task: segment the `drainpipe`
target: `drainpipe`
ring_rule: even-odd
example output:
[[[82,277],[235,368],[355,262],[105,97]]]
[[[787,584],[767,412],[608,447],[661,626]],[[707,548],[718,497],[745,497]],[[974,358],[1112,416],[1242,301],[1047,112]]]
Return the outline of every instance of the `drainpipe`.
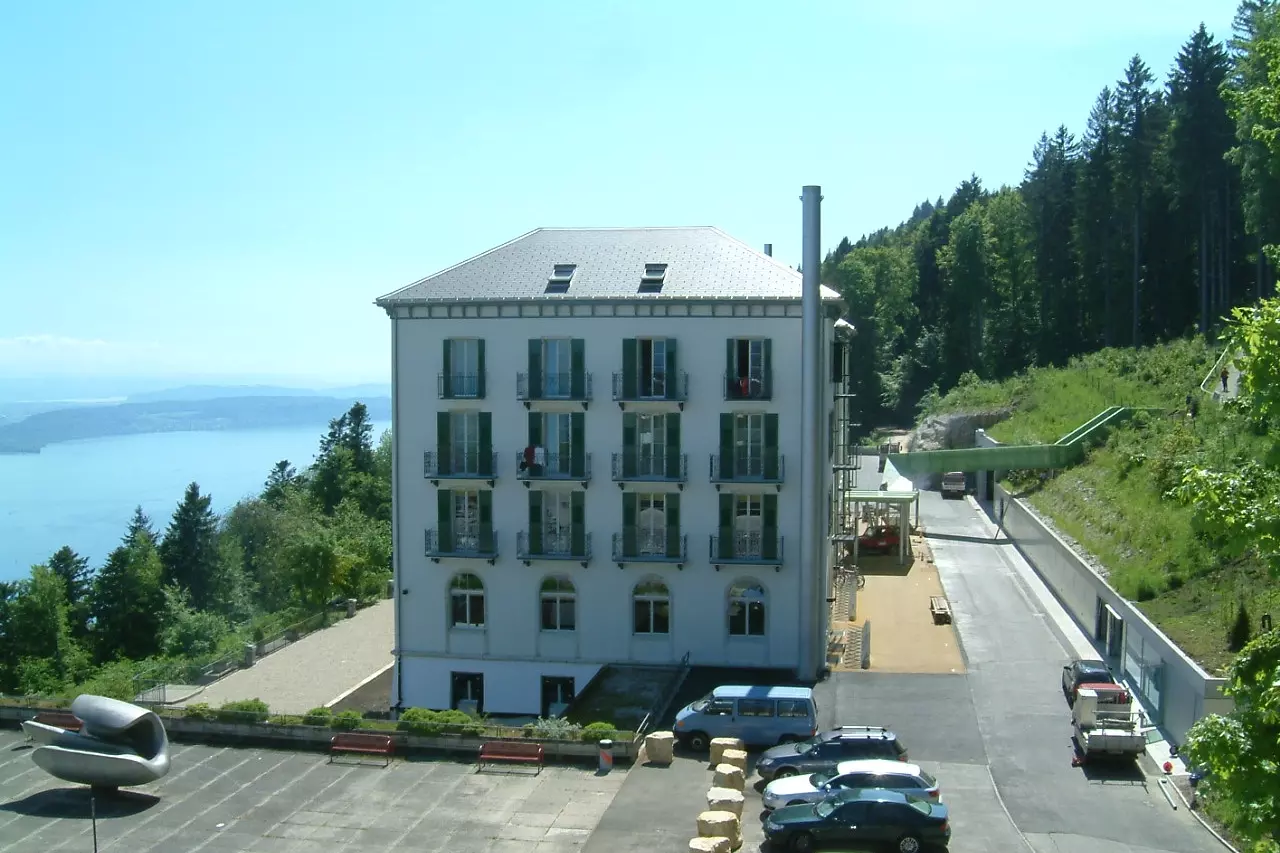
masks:
[[[394,641],[395,699],[391,709],[396,720],[403,707],[403,655],[401,606],[403,595],[402,550],[400,546],[400,535],[405,531],[400,521],[400,513],[403,505],[399,488],[400,446],[404,436],[399,423],[400,408],[398,401],[401,388],[398,375],[398,319],[395,314],[396,308],[392,307],[389,312],[392,322],[392,455],[392,545]]]
[[[825,601],[825,593],[821,588],[821,579],[825,577],[822,518],[821,514],[822,458],[821,422],[824,418],[821,390],[821,361],[819,356],[822,343],[821,326],[821,234],[820,207],[822,199],[820,186],[804,186],[802,192],[802,377],[801,436],[800,575],[801,583],[799,676],[803,679],[817,679],[823,661],[819,654],[825,645],[825,638],[816,638],[818,632],[825,632],[825,621],[817,604],[820,598]]]

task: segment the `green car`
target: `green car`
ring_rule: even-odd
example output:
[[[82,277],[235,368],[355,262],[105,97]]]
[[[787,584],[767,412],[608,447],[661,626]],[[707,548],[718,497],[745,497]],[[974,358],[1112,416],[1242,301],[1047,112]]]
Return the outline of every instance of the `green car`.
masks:
[[[916,853],[929,847],[946,847],[950,838],[947,806],[894,791],[865,789],[844,791],[818,803],[782,807],[771,813],[764,824],[766,836],[774,848],[802,853],[834,843],[868,842],[888,845],[901,853]]]

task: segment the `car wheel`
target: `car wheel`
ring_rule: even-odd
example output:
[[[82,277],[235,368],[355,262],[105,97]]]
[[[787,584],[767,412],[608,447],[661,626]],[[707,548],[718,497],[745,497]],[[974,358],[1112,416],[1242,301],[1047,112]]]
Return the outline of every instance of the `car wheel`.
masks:
[[[797,775],[797,770],[792,767],[784,767],[779,769],[773,774],[773,778],[776,779],[788,778]]]
[[[691,751],[700,752],[706,751],[709,747],[709,739],[706,733],[702,732],[693,732],[687,736],[686,742]]]
[[[808,853],[814,849],[814,842],[813,838],[809,833],[801,832],[792,838],[790,845],[790,849],[796,853]]]
[[[897,850],[901,853],[919,853],[921,846],[919,839],[914,836],[908,835],[899,839],[897,845]]]

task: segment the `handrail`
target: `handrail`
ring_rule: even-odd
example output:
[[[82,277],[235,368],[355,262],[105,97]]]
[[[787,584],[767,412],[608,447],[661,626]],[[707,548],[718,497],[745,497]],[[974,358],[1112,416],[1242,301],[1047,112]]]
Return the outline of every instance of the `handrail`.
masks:
[[[1216,393],[1212,388],[1213,383],[1218,379],[1224,361],[1230,352],[1232,352],[1230,347],[1224,349],[1222,353],[1216,361],[1208,374],[1200,386],[1202,393],[1212,394]],[[1236,350],[1236,354],[1240,354],[1240,350]]]

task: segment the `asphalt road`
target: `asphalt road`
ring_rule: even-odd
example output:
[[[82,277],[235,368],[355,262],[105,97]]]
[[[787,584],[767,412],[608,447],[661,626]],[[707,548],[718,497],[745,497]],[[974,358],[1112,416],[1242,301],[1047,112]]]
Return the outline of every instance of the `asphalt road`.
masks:
[[[1036,582],[1012,545],[992,539],[992,528],[968,501],[945,501],[934,491],[921,495],[921,512],[967,662],[965,675],[911,675],[837,672],[817,689],[826,724],[886,724],[898,733],[914,761],[936,774],[953,814],[953,850],[1034,851],[1038,853],[1105,853],[1217,853],[1223,849],[1184,809],[1173,810],[1161,794],[1154,765],[1146,759],[1137,766],[1100,772],[1071,767],[1070,713],[1059,687],[1060,668],[1073,656],[1031,585]]]

